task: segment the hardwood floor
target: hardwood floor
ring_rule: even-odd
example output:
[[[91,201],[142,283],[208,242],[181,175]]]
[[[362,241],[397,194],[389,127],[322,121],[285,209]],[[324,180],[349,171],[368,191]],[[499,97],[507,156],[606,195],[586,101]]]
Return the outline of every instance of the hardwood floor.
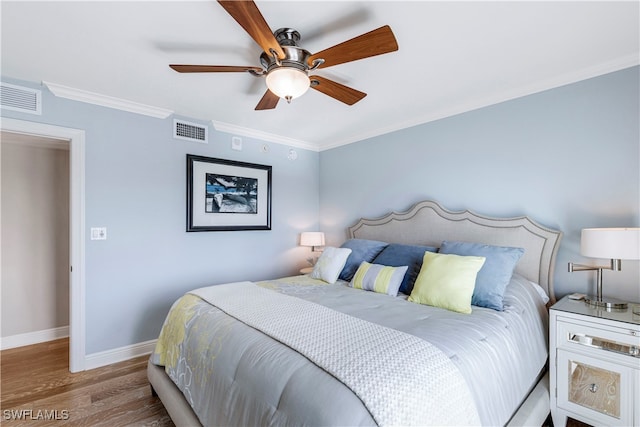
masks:
[[[159,399],[152,396],[146,373],[147,355],[105,367],[73,374],[68,371],[68,338],[40,344],[0,351],[0,424],[8,426],[111,426],[174,426]]]
[[[569,418],[568,417],[567,422],[565,427],[591,427],[590,425],[577,420],[571,419],[573,418]],[[545,422],[542,426],[543,427],[554,427],[551,417],[551,415],[549,415],[549,416]]]
[[[146,375],[147,355],[105,367],[73,374],[68,371],[68,338],[45,343],[1,351],[0,356],[0,424],[8,426],[102,426],[106,427],[141,426],[174,427],[172,422],[159,399],[152,396]],[[590,427],[586,424],[570,419],[566,427]],[[543,427],[554,427],[549,416]]]

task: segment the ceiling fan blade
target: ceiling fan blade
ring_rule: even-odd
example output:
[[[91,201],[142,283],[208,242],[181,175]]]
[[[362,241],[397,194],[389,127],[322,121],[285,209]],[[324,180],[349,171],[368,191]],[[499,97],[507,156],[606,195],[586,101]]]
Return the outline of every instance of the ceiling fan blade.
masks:
[[[272,49],[280,59],[284,59],[286,55],[276,39],[266,21],[256,5],[253,1],[225,0],[218,0],[218,2],[244,29],[261,47],[266,54],[271,54]]]
[[[274,109],[277,105],[280,98],[267,89],[267,90],[255,108],[255,110],[263,110]]]
[[[367,94],[328,79],[318,76],[309,76],[312,82],[311,88],[312,88],[348,105],[352,105],[364,98]],[[316,84],[312,84],[316,82]]]
[[[168,65],[176,71],[182,73],[190,73],[213,72],[239,72],[252,71],[259,74],[263,73],[264,71],[262,68],[253,66],[228,66],[206,65],[193,65],[173,64]]]
[[[394,35],[390,27],[387,25],[361,35],[324,50],[309,57],[308,63],[311,65],[315,59],[321,58],[326,61],[317,68],[324,68],[340,64],[370,57],[391,52],[398,50],[398,45]]]

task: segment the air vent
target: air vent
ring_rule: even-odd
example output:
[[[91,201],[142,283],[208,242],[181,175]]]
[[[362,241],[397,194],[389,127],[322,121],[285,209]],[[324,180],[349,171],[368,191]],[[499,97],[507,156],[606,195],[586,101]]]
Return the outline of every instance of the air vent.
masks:
[[[174,138],[198,142],[203,143],[208,143],[208,127],[201,125],[180,120],[174,120],[174,130],[173,134]]]
[[[0,82],[0,108],[10,110],[33,114],[41,115],[41,91],[24,87],[14,85],[2,82]]]

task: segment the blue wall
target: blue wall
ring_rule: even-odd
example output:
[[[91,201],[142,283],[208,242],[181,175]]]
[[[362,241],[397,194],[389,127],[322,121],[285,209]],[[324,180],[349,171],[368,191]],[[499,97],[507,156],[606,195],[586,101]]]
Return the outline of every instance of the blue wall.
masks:
[[[304,265],[308,250],[297,246],[299,231],[321,229],[327,233],[328,244],[339,245],[346,238],[345,229],[361,216],[378,217],[392,210],[403,211],[422,199],[434,199],[450,210],[469,209],[488,216],[530,216],[542,224],[565,232],[556,267],[556,292],[559,296],[572,291],[593,292],[593,273],[566,273],[566,262],[592,262],[579,256],[579,236],[581,228],[607,226],[640,226],[639,67],[629,69],[318,153],[298,148],[298,160],[287,160],[288,146],[270,143],[269,153],[260,151],[264,141],[243,137],[244,149],[240,152],[231,150],[231,135],[210,130],[208,146],[171,138],[172,118],[162,120],[55,97],[40,85],[3,78],[5,82],[43,89],[43,115],[37,116],[2,110],[2,116],[86,130],[86,349],[89,354],[155,339],[171,303],[185,291],[200,286],[238,280],[254,280],[294,274]],[[185,233],[185,157],[186,153],[273,165],[273,222],[271,231]],[[640,302],[639,262],[623,262],[623,272],[605,272],[605,294]],[[89,227],[108,227],[107,241],[89,241]]]
[[[296,148],[299,157],[294,161],[286,159],[290,147],[268,142],[270,150],[264,154],[261,149],[266,142],[243,137],[243,152],[231,150],[231,134],[216,132],[209,122],[209,145],[172,138],[173,116],[163,120],[56,97],[40,85],[2,78],[6,82],[43,90],[43,115],[39,116],[3,110],[1,116],[86,130],[86,353],[90,354],[155,339],[172,302],[187,290],[207,285],[242,280],[255,280],[297,274],[299,269],[307,265],[308,248],[298,247],[299,232],[318,229],[319,156],[317,152]],[[201,232],[186,233],[186,153],[269,165],[273,167],[272,231]],[[90,227],[107,227],[107,241],[90,241]]]
[[[491,216],[515,216],[528,215],[544,225],[562,230],[565,234],[559,252],[555,276],[556,294],[560,296],[573,291],[594,292],[594,273],[585,272],[567,273],[567,262],[598,263],[579,256],[580,229],[590,227],[640,226],[639,67],[628,69],[381,136],[322,152],[320,156],[320,219],[329,244],[338,245],[346,238],[345,228],[356,222],[359,217],[379,217],[392,210],[403,211],[422,199],[436,200],[450,210],[470,209],[478,213]],[[604,295],[640,301],[640,263],[633,261],[623,262],[623,272],[604,272]]]

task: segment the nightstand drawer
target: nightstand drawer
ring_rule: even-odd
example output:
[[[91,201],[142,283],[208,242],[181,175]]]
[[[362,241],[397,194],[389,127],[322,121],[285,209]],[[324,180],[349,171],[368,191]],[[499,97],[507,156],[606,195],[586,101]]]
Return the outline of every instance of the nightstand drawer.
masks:
[[[557,324],[556,345],[558,349],[566,349],[572,351],[579,351],[595,357],[604,357],[603,352],[624,364],[630,364],[634,366],[640,366],[640,336],[637,331],[618,328],[613,328],[585,321],[572,321],[559,318]]]
[[[631,368],[604,360],[564,350],[558,348],[557,359],[557,403],[558,407],[577,414],[581,414],[603,425],[618,426],[634,425],[632,404],[635,400],[633,385],[636,372]]]

